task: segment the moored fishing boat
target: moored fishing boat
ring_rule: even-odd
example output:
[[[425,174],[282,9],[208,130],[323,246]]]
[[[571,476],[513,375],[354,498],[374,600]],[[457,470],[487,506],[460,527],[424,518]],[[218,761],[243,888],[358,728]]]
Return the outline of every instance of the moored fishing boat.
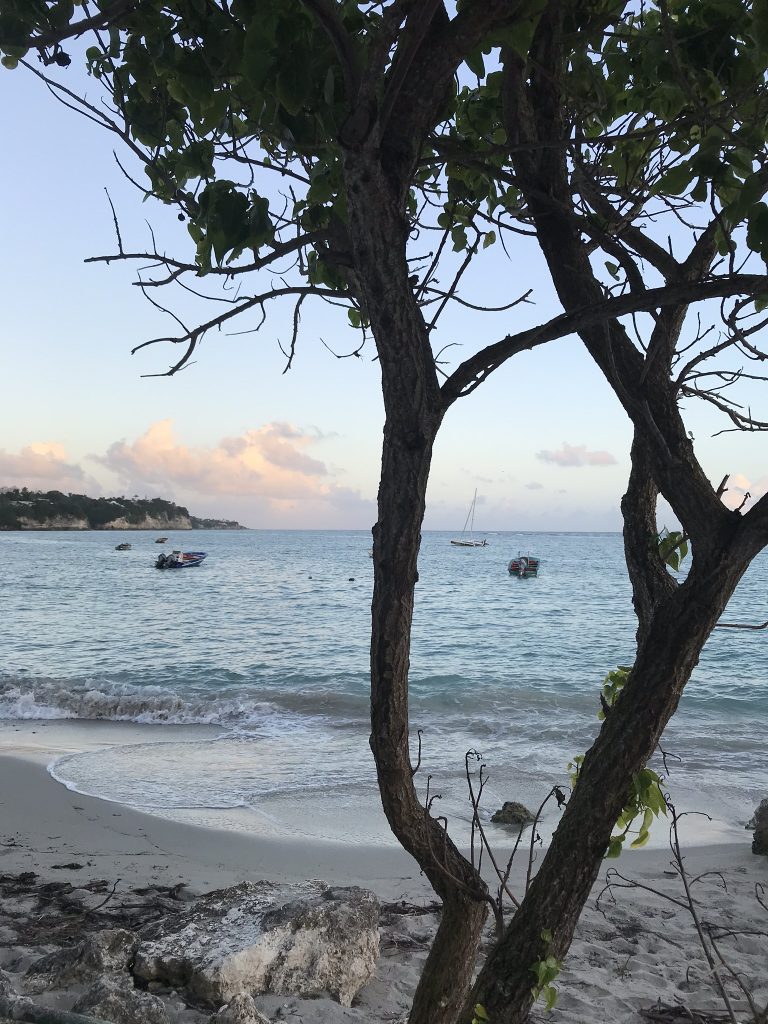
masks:
[[[518,553],[519,554],[508,563],[508,574],[523,578],[537,577],[540,564],[540,559],[534,556]]]
[[[155,567],[159,569],[176,569],[200,565],[207,556],[207,552],[183,552],[179,550],[175,550],[169,554],[161,553],[156,560]]]

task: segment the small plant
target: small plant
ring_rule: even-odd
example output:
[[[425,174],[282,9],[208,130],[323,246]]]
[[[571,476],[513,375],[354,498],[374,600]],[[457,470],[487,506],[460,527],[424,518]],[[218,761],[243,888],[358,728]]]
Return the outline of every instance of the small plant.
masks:
[[[530,969],[536,976],[536,982],[531,990],[534,1000],[543,999],[544,1003],[544,1008],[547,1012],[552,1010],[557,1002],[558,994],[557,990],[552,983],[559,974],[562,966],[561,961],[549,953],[552,940],[552,933],[548,929],[541,932],[541,938],[546,946],[546,956],[532,965]]]
[[[490,1020],[483,1005],[479,1003],[475,1005],[473,1013],[472,1024],[489,1024]]]
[[[659,554],[663,561],[674,571],[678,571],[689,550],[687,535],[679,531],[670,531],[665,526],[657,536],[656,541]]]
[[[616,823],[617,833],[611,836],[605,858],[618,858],[621,854],[627,836],[631,834],[633,824],[642,814],[642,821],[630,846],[638,849],[647,843],[650,835],[650,827],[655,817],[666,815],[667,805],[662,789],[662,778],[651,769],[645,768],[633,776],[631,789],[624,807]],[[604,680],[600,697],[601,708],[597,715],[600,720],[604,720],[620,695],[632,670],[632,666],[621,665],[608,672]],[[571,787],[575,789],[585,755],[575,755],[568,765]]]
[[[608,672],[603,683],[601,694],[601,709],[598,713],[598,717],[601,721],[605,719],[606,715],[615,702],[625,685],[633,666],[620,666]]]
[[[611,837],[605,858],[616,858],[620,856],[625,839],[631,832],[631,827],[642,813],[642,823],[637,831],[637,835],[630,845],[634,849],[644,846],[648,841],[650,834],[650,827],[654,818],[667,813],[667,806],[661,786],[662,781],[659,775],[651,769],[645,768],[633,776],[632,787],[628,800],[616,824],[620,831]]]

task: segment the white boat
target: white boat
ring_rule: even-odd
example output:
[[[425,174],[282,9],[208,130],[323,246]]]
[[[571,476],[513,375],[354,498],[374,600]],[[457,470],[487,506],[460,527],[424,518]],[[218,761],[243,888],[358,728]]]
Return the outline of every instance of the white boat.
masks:
[[[479,539],[474,538],[473,533],[475,511],[477,496],[477,489],[474,494],[467,517],[459,538],[452,539],[450,543],[455,546],[472,547],[485,547],[488,543],[485,538]]]

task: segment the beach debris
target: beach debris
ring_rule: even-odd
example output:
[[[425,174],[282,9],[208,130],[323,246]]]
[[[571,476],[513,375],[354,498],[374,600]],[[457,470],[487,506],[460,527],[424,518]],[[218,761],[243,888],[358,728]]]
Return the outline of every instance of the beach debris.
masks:
[[[67,947],[41,957],[29,967],[24,977],[24,988],[26,992],[35,994],[56,988],[62,988],[74,982],[90,982],[105,974],[127,971],[131,967],[140,941],[138,936],[124,929],[105,929],[90,933],[74,947]]]
[[[491,823],[520,826],[531,824],[535,821],[535,815],[521,803],[514,801],[505,801],[500,809],[499,809],[491,816]]]
[[[210,1018],[211,1024],[270,1024],[269,1020],[258,1009],[251,995],[241,993],[233,997],[231,1001]]]
[[[245,883],[204,895],[185,914],[147,927],[134,965],[133,974],[144,982],[160,980],[180,989],[185,988],[192,997],[216,1009],[239,994],[303,994],[328,993],[347,1007],[372,974],[379,954],[379,904],[373,893],[356,887],[331,888],[317,882],[283,886],[263,881]]]
[[[763,799],[755,811],[753,817],[746,827],[754,830],[753,835],[752,850],[753,854],[758,854],[768,855],[768,799]]]
[[[170,1019],[164,1004],[157,996],[135,989],[129,976],[106,976],[97,980],[73,1006],[73,1011],[89,1013],[113,1024],[170,1024]]]
[[[679,1005],[664,1005],[658,1002],[655,1006],[647,1009],[640,1009],[639,1014],[648,1020],[665,1024],[732,1024],[732,1018],[725,1014],[715,1013],[708,1010],[699,1010]]]

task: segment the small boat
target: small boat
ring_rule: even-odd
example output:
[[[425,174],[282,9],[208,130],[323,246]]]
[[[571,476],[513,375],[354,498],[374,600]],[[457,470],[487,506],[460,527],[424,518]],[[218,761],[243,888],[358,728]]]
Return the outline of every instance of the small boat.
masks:
[[[460,537],[450,541],[451,545],[466,547],[485,547],[488,543],[485,538],[479,539],[475,539],[473,535],[474,518],[477,495],[477,489],[475,491],[472,502],[463,528]]]
[[[207,556],[207,552],[184,552],[176,550],[169,554],[161,553],[156,560],[155,567],[159,569],[178,569],[200,565]]]
[[[115,550],[124,551],[131,550],[132,547],[131,543],[123,542],[115,546]]]
[[[508,570],[509,574],[521,578],[526,578],[537,577],[540,564],[540,559],[530,555],[519,554],[508,563]]]
[[[167,542],[168,538],[166,537],[160,537],[155,540],[156,545],[157,544],[162,544]]]

